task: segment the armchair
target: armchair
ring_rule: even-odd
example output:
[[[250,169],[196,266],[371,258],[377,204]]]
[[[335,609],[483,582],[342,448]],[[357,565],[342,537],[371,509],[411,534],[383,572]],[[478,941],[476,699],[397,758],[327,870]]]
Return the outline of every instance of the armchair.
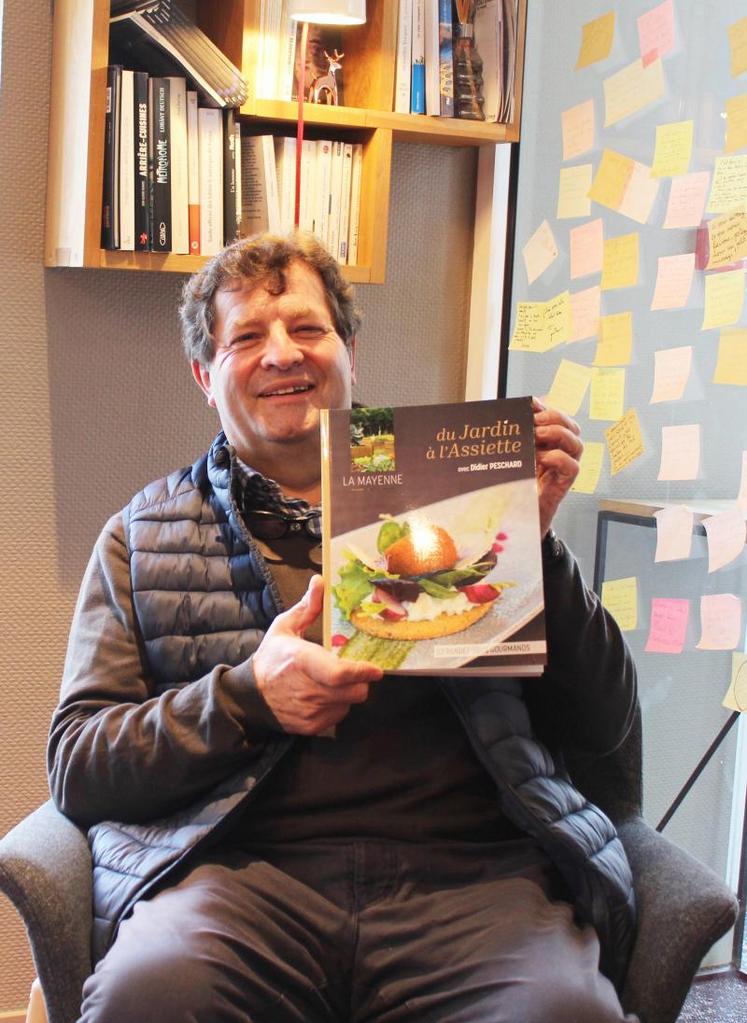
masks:
[[[607,812],[615,822],[632,867],[639,912],[638,931],[625,984],[620,994],[625,1010],[638,1014],[642,1023],[674,1023],[701,960],[713,943],[735,923],[738,905],[734,896],[712,871],[649,826],[641,816],[641,734],[639,714],[630,735],[618,750],[586,770],[567,764],[576,783],[588,797]],[[73,1023],[77,1019],[83,982],[90,972],[91,896],[91,860],[85,835],[47,802],[0,839],[0,890],[11,899],[24,920],[46,1004],[48,1023]]]

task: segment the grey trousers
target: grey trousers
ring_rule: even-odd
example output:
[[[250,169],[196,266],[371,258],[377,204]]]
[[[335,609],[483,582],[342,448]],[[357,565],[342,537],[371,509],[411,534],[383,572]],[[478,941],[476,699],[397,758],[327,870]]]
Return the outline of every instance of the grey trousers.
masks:
[[[84,987],[82,1023],[432,1023],[634,1023],[623,1013],[612,984],[598,972],[599,946],[594,929],[575,925],[569,905],[552,899],[553,875],[543,855],[527,840],[488,846],[450,843],[435,847],[393,842],[353,841],[263,849],[223,851],[185,872],[175,885],[138,904],[121,926],[115,942]]]

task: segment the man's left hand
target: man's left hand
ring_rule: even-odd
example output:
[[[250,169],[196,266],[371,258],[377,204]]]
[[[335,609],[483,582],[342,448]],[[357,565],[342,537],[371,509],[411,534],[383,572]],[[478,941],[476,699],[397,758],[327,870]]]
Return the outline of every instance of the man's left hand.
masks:
[[[533,401],[536,456],[536,467],[539,501],[541,536],[546,536],[558,507],[578,475],[583,444],[580,438],[580,428],[575,421],[560,410],[547,408],[534,397]]]

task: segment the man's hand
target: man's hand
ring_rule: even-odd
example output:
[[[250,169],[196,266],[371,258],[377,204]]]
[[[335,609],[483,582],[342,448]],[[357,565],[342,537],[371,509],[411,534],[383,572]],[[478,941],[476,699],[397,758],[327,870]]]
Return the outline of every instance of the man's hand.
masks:
[[[253,657],[253,668],[258,687],[264,699],[286,732],[303,735],[317,735],[330,729],[345,717],[353,704],[367,700],[370,684],[383,676],[380,668],[366,662],[345,661],[314,643],[303,639],[305,631],[320,614],[323,603],[323,584],[321,576],[312,576],[305,596],[296,604],[274,619]]]
[[[536,470],[538,487],[541,537],[545,536],[551,525],[555,513],[579,473],[579,462],[583,448],[578,424],[561,411],[547,408],[533,397],[536,456]]]

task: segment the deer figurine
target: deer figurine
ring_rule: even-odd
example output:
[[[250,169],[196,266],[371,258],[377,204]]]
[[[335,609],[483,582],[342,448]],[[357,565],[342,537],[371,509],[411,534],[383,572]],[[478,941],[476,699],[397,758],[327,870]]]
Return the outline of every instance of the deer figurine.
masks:
[[[308,101],[315,103],[324,103],[332,105],[338,105],[338,97],[335,73],[341,69],[341,62],[345,53],[338,53],[336,47],[334,53],[331,57],[325,50],[324,55],[328,62],[329,66],[327,73],[314,78],[308,90]]]

